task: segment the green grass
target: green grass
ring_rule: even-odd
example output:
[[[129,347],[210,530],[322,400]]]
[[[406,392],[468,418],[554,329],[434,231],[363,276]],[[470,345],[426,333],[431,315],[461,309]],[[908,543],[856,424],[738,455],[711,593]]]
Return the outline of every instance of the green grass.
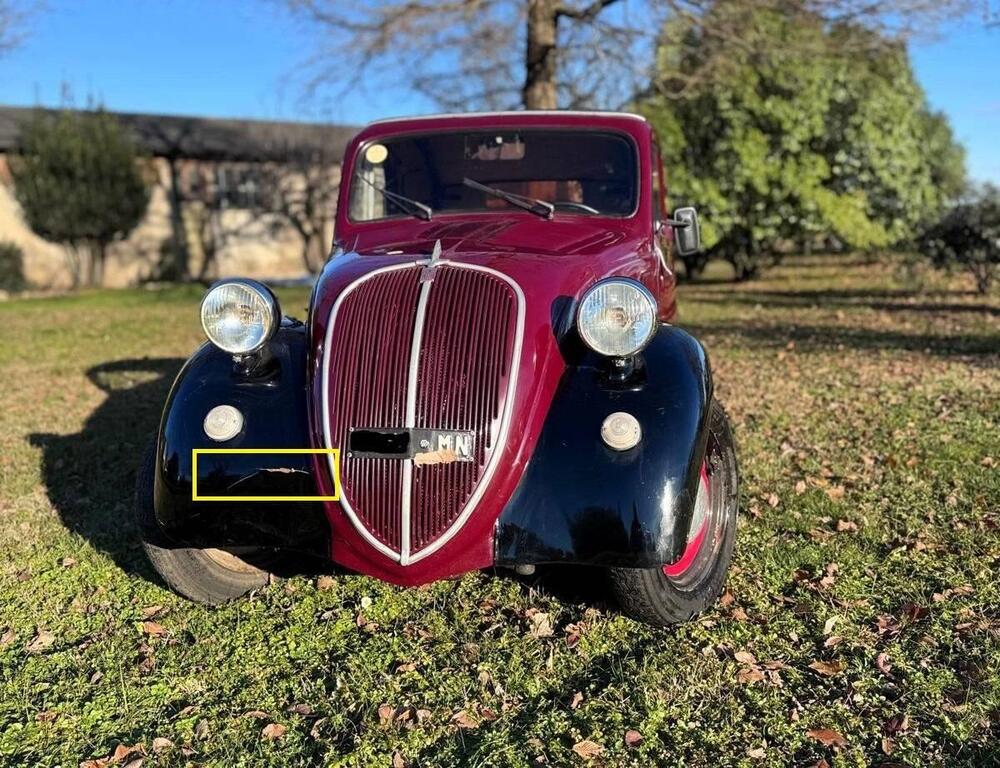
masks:
[[[733,417],[743,476],[740,525],[733,571],[722,604],[693,623],[662,632],[618,615],[599,575],[553,570],[528,580],[487,572],[407,591],[362,576],[296,576],[222,609],[196,606],[163,589],[144,561],[129,515],[134,468],[174,373],[199,341],[196,289],[88,293],[73,297],[0,302],[0,766],[70,766],[111,756],[121,744],[147,753],[145,765],[529,766],[772,765],[1000,765],[1000,479],[1000,301],[970,295],[964,281],[927,277],[919,290],[893,267],[860,264],[848,258],[815,258],[774,269],[759,282],[738,286],[712,280],[683,288],[681,321],[705,339],[714,365],[718,394]],[[548,613],[554,634],[533,636],[531,614]],[[306,293],[283,292],[286,311],[302,316]],[[826,746],[809,731],[835,730],[847,745]],[[601,746],[600,755],[584,760],[572,747],[586,740]],[[288,729],[278,739],[263,735],[271,722]],[[809,667],[816,661],[835,662],[831,676]],[[625,745],[627,730],[641,733],[641,743]]]

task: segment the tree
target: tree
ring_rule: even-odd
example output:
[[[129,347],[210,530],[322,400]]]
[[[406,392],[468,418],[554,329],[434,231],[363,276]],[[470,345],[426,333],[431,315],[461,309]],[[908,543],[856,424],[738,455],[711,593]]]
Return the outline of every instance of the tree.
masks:
[[[621,107],[651,83],[662,95],[674,95],[723,73],[734,52],[750,53],[762,38],[747,34],[747,20],[759,10],[785,15],[794,23],[798,18],[817,17],[826,25],[850,23],[880,32],[878,39],[901,39],[965,8],[968,0],[811,0],[808,7],[786,0],[747,0],[725,3],[725,13],[711,0],[374,0],[351,4],[338,0],[277,0],[309,24],[307,28],[318,36],[318,49],[307,65],[307,91],[313,94],[332,83],[346,86],[360,83],[418,91],[442,108],[459,110],[525,107],[531,109]],[[716,42],[711,60],[702,56],[699,71],[675,72],[670,79],[654,77],[654,56],[659,34],[667,20],[681,22],[703,39]]]
[[[259,168],[259,213],[268,217],[277,230],[283,225],[291,227],[301,239],[303,264],[309,272],[316,273],[323,267],[330,244],[327,239],[336,205],[340,182],[339,159],[327,149],[335,144],[331,140],[289,148],[287,160],[265,163]]]
[[[657,127],[663,147],[673,198],[702,208],[707,251],[684,261],[689,276],[698,273],[711,256],[730,261],[739,280],[751,277],[777,256],[781,243],[807,244],[820,237],[832,237],[841,243],[864,250],[884,248],[912,236],[922,217],[957,192],[964,178],[964,157],[943,117],[930,112],[902,45],[885,41],[869,29],[852,25],[830,26],[822,16],[804,11],[792,13],[758,9],[744,19],[748,48],[730,53],[723,68],[715,49],[725,42],[703,34],[703,24],[675,23],[665,33],[658,64],[668,82],[680,72],[685,90],[683,99],[667,99],[656,89],[637,105]],[[706,66],[717,68],[710,80],[698,83],[682,76],[703,71]],[[717,7],[720,14],[732,14],[732,3],[722,2]]]
[[[16,197],[32,230],[42,237],[66,245],[75,288],[82,282],[89,285],[101,285],[107,247],[114,241],[128,236],[145,215],[149,193],[134,142],[113,117],[102,111],[80,112],[65,110],[55,114],[39,110],[29,122],[21,127],[19,152],[9,159]]]
[[[1000,273],[1000,189],[988,187],[974,199],[954,205],[940,220],[921,235],[917,241],[918,248],[938,268],[963,267],[972,274],[979,292],[985,294]]]

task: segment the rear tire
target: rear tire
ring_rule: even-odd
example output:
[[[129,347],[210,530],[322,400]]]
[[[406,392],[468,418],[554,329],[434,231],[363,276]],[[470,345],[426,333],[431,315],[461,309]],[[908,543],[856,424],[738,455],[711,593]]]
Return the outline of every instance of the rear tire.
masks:
[[[665,626],[686,621],[713,605],[723,588],[731,561],[735,537],[738,506],[738,472],[734,444],[728,418],[721,405],[713,399],[709,420],[709,434],[705,460],[709,513],[705,534],[687,569],[679,573],[668,565],[669,576],[664,568],[636,569],[617,568],[610,571],[613,589],[624,611],[635,619],[657,626]],[[695,539],[696,531],[692,530],[689,542]]]
[[[247,553],[236,554],[220,549],[181,547],[172,544],[162,532],[155,517],[153,492],[156,454],[156,439],[147,450],[137,473],[134,507],[143,547],[152,566],[171,589],[192,600],[202,603],[216,605],[235,599],[254,589],[268,585],[272,574],[246,561]]]

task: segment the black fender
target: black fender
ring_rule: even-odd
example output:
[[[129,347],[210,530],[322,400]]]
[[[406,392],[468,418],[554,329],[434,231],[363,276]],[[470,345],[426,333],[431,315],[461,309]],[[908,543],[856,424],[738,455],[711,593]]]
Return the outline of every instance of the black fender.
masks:
[[[180,546],[217,547],[286,547],[328,554],[329,526],[321,501],[194,501],[192,485],[192,450],[197,448],[254,449],[309,448],[307,369],[308,336],[303,324],[285,319],[272,340],[256,355],[239,361],[208,342],[198,349],[180,371],[167,398],[157,440],[154,491],[155,518],[163,534]],[[251,453],[199,455],[197,495],[236,497],[261,496],[301,497],[318,495],[312,454]],[[244,416],[243,430],[231,440],[221,443],[210,440],[204,432],[203,421],[211,408],[224,404],[235,406]]]
[[[590,352],[564,371],[536,446],[516,491],[498,519],[495,540],[495,564],[573,563],[615,567],[656,567],[679,560],[686,544],[706,446],[712,390],[711,371],[705,350],[695,338],[677,327],[662,325],[626,375],[616,373],[609,361]],[[605,417],[616,411],[626,411],[638,419],[643,433],[639,445],[622,453],[606,446],[599,433]]]

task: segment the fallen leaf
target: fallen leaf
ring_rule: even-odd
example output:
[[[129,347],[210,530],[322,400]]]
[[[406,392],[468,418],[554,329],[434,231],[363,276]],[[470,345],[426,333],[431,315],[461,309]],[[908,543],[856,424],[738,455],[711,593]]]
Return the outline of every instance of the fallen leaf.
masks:
[[[757,661],[754,655],[746,651],[739,651],[734,654],[735,660],[740,663],[751,666],[756,665]]]
[[[158,637],[167,634],[167,629],[162,625],[153,621],[144,621],[141,627],[143,632],[149,636]]]
[[[818,673],[825,676],[834,676],[840,673],[844,668],[844,663],[837,661],[826,661],[818,660],[807,665],[812,669]]]
[[[775,508],[779,505],[780,501],[779,496],[775,493],[772,492],[767,495],[766,500],[770,507]]]
[[[576,743],[572,748],[574,752],[584,759],[591,759],[600,755],[605,750],[602,746],[590,740],[583,740]]]
[[[751,684],[755,682],[759,682],[765,679],[764,673],[759,669],[755,667],[742,668],[737,675],[738,682],[745,684]]]
[[[16,634],[13,629],[6,629],[0,637],[0,647],[4,647],[8,646],[12,644],[16,638]]]
[[[537,638],[549,637],[553,635],[553,630],[549,614],[544,612],[537,611],[530,614],[528,617],[530,625],[530,634]]]
[[[315,722],[310,730],[310,736],[315,740],[319,740],[322,734],[322,726],[327,722],[327,718],[324,717],[319,719]]]
[[[155,753],[162,752],[174,748],[174,742],[167,738],[163,737],[155,737],[152,741],[152,748]]]
[[[824,641],[824,647],[829,648],[834,647],[839,644],[843,641],[843,637],[838,635],[832,635]]]
[[[474,729],[480,725],[476,720],[472,718],[466,710],[462,710],[451,717],[451,722],[461,729]]]
[[[199,740],[204,740],[208,738],[210,734],[210,727],[208,721],[202,718],[196,725],[194,729],[194,737]]]
[[[826,489],[826,493],[831,500],[838,501],[844,497],[845,493],[845,487],[838,485],[832,486]]]
[[[858,529],[858,525],[852,521],[842,519],[837,521],[836,528],[837,532],[856,532]]]
[[[405,760],[402,755],[399,751],[395,751],[392,758],[392,768],[406,768]]]
[[[251,710],[243,713],[242,717],[248,718],[259,719],[267,719],[271,716],[268,713],[261,710]]]
[[[395,708],[388,704],[384,704],[379,707],[377,711],[379,719],[380,725],[385,726],[389,724],[393,720],[395,712]]]
[[[55,636],[53,633],[40,629],[26,647],[26,650],[30,653],[38,653],[51,647],[55,641]]]
[[[826,621],[824,625],[823,632],[824,635],[830,635],[836,622],[841,618],[837,616],[833,616]]]
[[[68,556],[59,561],[64,568],[71,568],[77,565],[78,559]]]
[[[271,740],[277,740],[282,738],[287,731],[286,726],[278,723],[270,723],[264,727],[261,732],[262,737]]]
[[[417,709],[415,714],[418,722],[423,722],[431,717],[431,711],[426,709]]]
[[[902,615],[911,621],[917,621],[927,616],[928,612],[928,609],[913,602],[907,602],[902,608]]]
[[[570,703],[570,709],[576,709],[585,698],[581,692],[577,692],[573,694]]]
[[[876,660],[876,665],[880,672],[882,672],[886,677],[891,677],[891,673],[890,673],[892,666],[889,662],[887,653],[883,652],[877,655]]]
[[[908,730],[909,725],[908,718],[905,714],[897,714],[887,720],[883,725],[883,732],[890,736]]]
[[[167,612],[163,605],[152,605],[142,608],[141,615],[144,620],[148,620],[163,614]]]
[[[891,755],[895,748],[895,741],[888,737],[883,737],[881,740],[881,748],[884,754]]]
[[[747,755],[754,759],[763,759],[766,755],[766,749],[762,747],[752,748],[747,750]]]
[[[807,732],[807,735],[823,744],[824,746],[841,748],[847,746],[848,742],[839,732],[831,729],[812,729]]]
[[[638,730],[630,729],[624,733],[624,743],[627,748],[636,748],[643,742],[643,736]]]
[[[794,488],[796,495],[802,495],[807,489],[807,485],[804,480],[800,480],[795,484]]]
[[[321,591],[332,589],[335,585],[335,581],[333,577],[328,575],[321,575],[317,580],[316,585],[317,589]]]

